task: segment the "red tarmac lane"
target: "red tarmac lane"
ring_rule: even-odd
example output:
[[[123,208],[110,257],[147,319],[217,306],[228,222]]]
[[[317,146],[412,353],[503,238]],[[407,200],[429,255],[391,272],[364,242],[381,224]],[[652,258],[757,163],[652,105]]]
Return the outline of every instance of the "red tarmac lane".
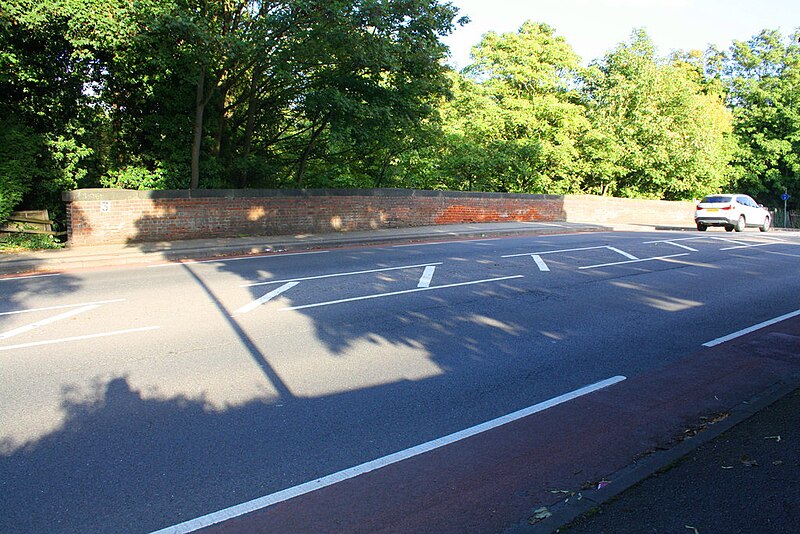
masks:
[[[558,490],[577,492],[606,479],[612,487],[618,474],[656,450],[670,448],[686,437],[686,429],[695,429],[779,384],[794,382],[800,377],[800,317],[795,317],[708,349],[704,348],[684,359],[481,434],[207,528],[214,532],[496,532],[526,524],[534,509],[556,505],[568,495]]]

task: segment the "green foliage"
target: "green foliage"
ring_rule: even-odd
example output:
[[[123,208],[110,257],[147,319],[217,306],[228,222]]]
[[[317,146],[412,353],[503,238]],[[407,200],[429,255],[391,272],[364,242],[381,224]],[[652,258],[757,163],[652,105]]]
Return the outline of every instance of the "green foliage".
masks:
[[[60,242],[52,235],[38,234],[14,233],[0,237],[0,251],[7,252],[17,252],[30,250],[53,249],[59,249],[64,247],[64,244]]]
[[[687,199],[723,189],[739,189],[772,204],[785,189],[800,201],[800,52],[795,34],[785,41],[778,32],[765,31],[745,42],[735,42],[729,51],[685,51],[661,59],[642,29],[585,69],[565,39],[547,24],[526,21],[516,33],[487,33],[473,50],[472,64],[460,74],[442,67],[447,51],[438,39],[455,29],[457,9],[446,0],[287,0],[282,2],[179,0],[0,0],[0,219],[15,207],[46,208],[57,218],[62,209],[61,192],[77,187],[172,188],[399,187],[539,193],[590,193],[649,198]]]
[[[718,92],[709,89],[696,65],[684,58],[674,57],[672,62],[660,62],[655,55],[653,43],[643,30],[635,31],[630,42],[621,44],[594,65],[584,78],[590,117],[595,131],[587,140],[587,152],[592,160],[602,164],[589,167],[586,183],[591,191],[618,196],[676,200],[695,198],[718,190],[729,182],[727,165],[731,155],[731,119]]]
[[[796,197],[800,194],[800,47],[797,43],[800,34],[793,34],[786,42],[779,32],[766,30],[746,42],[735,41],[730,51],[730,58],[726,72],[730,89],[730,102],[734,111],[737,144],[734,163],[736,188],[750,193],[761,201],[776,205],[780,204],[780,195],[786,191],[790,193],[792,206],[800,205]]]

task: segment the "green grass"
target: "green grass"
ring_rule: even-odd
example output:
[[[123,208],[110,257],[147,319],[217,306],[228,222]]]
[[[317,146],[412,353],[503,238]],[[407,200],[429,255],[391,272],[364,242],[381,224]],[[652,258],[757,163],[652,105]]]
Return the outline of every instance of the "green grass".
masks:
[[[43,234],[35,234],[15,233],[0,237],[0,252],[20,252],[47,249],[59,249],[65,247],[64,243],[59,242],[54,236]]]

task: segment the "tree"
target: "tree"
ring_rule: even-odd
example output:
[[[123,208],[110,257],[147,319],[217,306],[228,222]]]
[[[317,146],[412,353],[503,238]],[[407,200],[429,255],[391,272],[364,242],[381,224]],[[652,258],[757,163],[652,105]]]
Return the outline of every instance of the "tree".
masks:
[[[704,74],[695,61],[697,53],[674,57],[670,63],[658,62],[652,42],[643,30],[636,30],[629,43],[622,43],[594,65],[583,78],[594,131],[588,141],[590,159],[601,164],[591,167],[586,184],[601,194],[674,200],[695,198],[717,190],[728,182],[727,166],[730,156],[730,142],[731,120],[720,94],[704,83]]]
[[[734,41],[725,72],[730,89],[730,104],[733,108],[735,129],[738,145],[734,162],[736,173],[735,187],[778,206],[781,194],[788,190],[796,207],[800,193],[800,47],[798,41],[800,34],[796,33],[785,40],[778,31],[764,30],[746,42]]]

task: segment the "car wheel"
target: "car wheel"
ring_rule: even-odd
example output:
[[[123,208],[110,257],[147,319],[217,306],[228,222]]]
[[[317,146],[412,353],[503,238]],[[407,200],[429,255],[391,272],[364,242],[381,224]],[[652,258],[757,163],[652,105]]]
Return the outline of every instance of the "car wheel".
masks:
[[[732,225],[725,225],[725,230],[728,232],[732,232],[734,230],[734,226]]]
[[[707,230],[707,226],[701,223],[697,223],[697,230],[700,231],[705,231]]]
[[[745,230],[746,224],[745,218],[744,216],[740,216],[734,228],[736,232],[741,232]]]
[[[761,232],[767,232],[770,230],[771,226],[771,222],[770,217],[766,217],[761,227],[759,228]]]

